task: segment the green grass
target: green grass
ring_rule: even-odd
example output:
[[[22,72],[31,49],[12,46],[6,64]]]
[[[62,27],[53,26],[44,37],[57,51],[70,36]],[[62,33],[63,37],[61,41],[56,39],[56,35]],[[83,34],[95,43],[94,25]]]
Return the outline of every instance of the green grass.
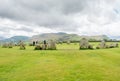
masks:
[[[19,50],[19,47],[15,47],[11,49],[5,48],[0,48],[0,81],[120,81],[120,48],[107,49],[91,50],[79,50],[79,45],[69,44],[71,45],[63,44],[62,45],[58,45],[57,48],[59,50],[55,50],[49,51],[51,50],[39,51],[33,51],[34,47],[27,47],[27,49],[25,50]]]

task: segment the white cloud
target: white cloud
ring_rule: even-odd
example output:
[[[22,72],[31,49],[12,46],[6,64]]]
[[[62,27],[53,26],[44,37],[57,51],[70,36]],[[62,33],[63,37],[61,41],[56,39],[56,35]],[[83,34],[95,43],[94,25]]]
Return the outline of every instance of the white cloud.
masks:
[[[1,21],[0,26],[0,36],[11,37],[12,36],[19,35],[28,36],[32,36],[36,34],[39,34],[47,32],[58,32],[56,31],[48,28],[42,27],[40,27],[36,25],[31,24],[27,25],[29,24],[24,24],[9,20],[10,19],[0,19],[0,23]]]
[[[0,0],[0,36],[4,36],[8,37],[16,35],[22,35],[31,36],[36,34],[52,32],[61,32],[61,31],[69,33],[74,33],[82,35],[102,35],[102,34],[114,36],[117,35],[117,36],[120,35],[119,24],[120,26],[120,1],[118,0],[50,0],[52,1],[46,0],[43,1],[39,0]]]

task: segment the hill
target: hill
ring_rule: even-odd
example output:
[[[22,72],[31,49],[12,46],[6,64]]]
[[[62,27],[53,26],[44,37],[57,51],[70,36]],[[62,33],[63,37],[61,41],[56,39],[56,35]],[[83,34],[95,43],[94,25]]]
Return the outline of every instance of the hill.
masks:
[[[80,40],[80,37],[78,35],[74,34],[70,34],[59,32],[61,33],[46,33],[38,35],[33,36],[31,39],[32,40],[52,40],[50,39],[59,41],[72,40]]]
[[[76,34],[69,34],[61,32],[57,33],[45,33],[37,35],[31,36],[33,37],[21,36],[13,36],[13,37],[2,40],[0,40],[0,42],[11,42],[9,41],[17,42],[21,40],[24,41],[38,41],[49,40],[53,39],[51,40],[62,41],[69,41],[67,40],[72,41],[80,41],[82,37],[83,38],[86,38],[92,41],[99,41],[104,39],[109,40],[110,38],[105,35],[91,36],[80,36]]]
[[[13,36],[13,37],[2,40],[0,41],[3,42],[11,42],[9,41],[13,42],[17,42],[21,40],[24,41],[28,41],[29,39],[29,37],[25,36]]]
[[[105,35],[91,36],[80,36],[76,34],[70,34],[59,32],[61,33],[46,33],[38,35],[36,35],[30,38],[31,41],[36,40],[51,40],[51,39],[59,41],[69,41],[67,40],[74,41],[78,41],[82,38],[86,38],[90,40],[98,40],[96,41],[103,40],[103,39],[110,40],[108,39],[110,38]]]

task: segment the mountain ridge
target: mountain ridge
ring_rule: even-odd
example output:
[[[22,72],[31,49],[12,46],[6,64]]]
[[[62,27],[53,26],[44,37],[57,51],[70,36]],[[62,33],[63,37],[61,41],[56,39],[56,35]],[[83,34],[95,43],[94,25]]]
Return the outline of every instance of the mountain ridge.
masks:
[[[21,40],[24,41],[28,41],[29,39],[29,37],[25,36],[15,36],[1,40],[0,41],[3,42],[17,42]]]
[[[15,36],[2,40],[0,40],[0,41],[4,42],[8,42],[12,41],[17,42],[21,40],[24,41],[40,41],[38,40],[42,41],[45,40],[49,40],[53,39],[51,40],[62,41],[69,41],[67,40],[72,41],[80,41],[82,37],[83,38],[86,38],[93,41],[96,40],[98,41],[101,40],[105,39],[108,40],[110,39],[108,36],[104,35],[88,36],[83,35],[81,36],[77,34],[69,34],[62,32],[58,32],[60,33],[46,33],[35,35],[31,37],[23,36]]]

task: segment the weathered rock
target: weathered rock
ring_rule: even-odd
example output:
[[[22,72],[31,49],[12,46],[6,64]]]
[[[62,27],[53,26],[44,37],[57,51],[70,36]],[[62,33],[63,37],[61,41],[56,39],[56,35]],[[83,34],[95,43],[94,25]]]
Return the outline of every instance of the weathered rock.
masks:
[[[8,46],[8,48],[13,48],[13,44],[11,43],[9,43]]]
[[[114,48],[119,47],[118,43],[114,43],[110,44],[109,48]]]
[[[47,48],[47,44],[43,44],[42,46],[42,50],[46,50]]]
[[[20,50],[25,50],[26,49],[25,45],[22,41],[18,44],[20,44]]]
[[[48,45],[48,50],[56,50],[56,43],[52,40],[51,40]]]
[[[42,50],[42,47],[38,44],[37,44],[34,49],[35,50]]]
[[[109,48],[109,44],[108,46],[107,44],[105,48]]]
[[[107,46],[105,42],[106,41],[101,41],[101,42],[96,48],[96,49],[100,49],[109,48],[108,44]]]
[[[86,38],[82,38],[82,40],[80,42],[80,49],[88,49],[89,45],[89,43],[87,39]]]
[[[119,44],[117,43],[115,43],[115,47],[119,47]]]
[[[115,47],[113,43],[109,45],[109,48],[114,48]]]
[[[106,44],[105,41],[101,41],[100,46],[100,48],[106,48]]]
[[[90,45],[89,44],[88,49],[94,49],[92,45]]]
[[[114,48],[119,47],[118,43],[112,43],[109,45],[106,44],[105,41],[102,41],[96,48],[96,49],[100,49],[109,48]]]
[[[6,43],[5,42],[2,46],[2,48],[8,48],[8,44]]]
[[[67,41],[68,46],[71,42],[69,41]]]

